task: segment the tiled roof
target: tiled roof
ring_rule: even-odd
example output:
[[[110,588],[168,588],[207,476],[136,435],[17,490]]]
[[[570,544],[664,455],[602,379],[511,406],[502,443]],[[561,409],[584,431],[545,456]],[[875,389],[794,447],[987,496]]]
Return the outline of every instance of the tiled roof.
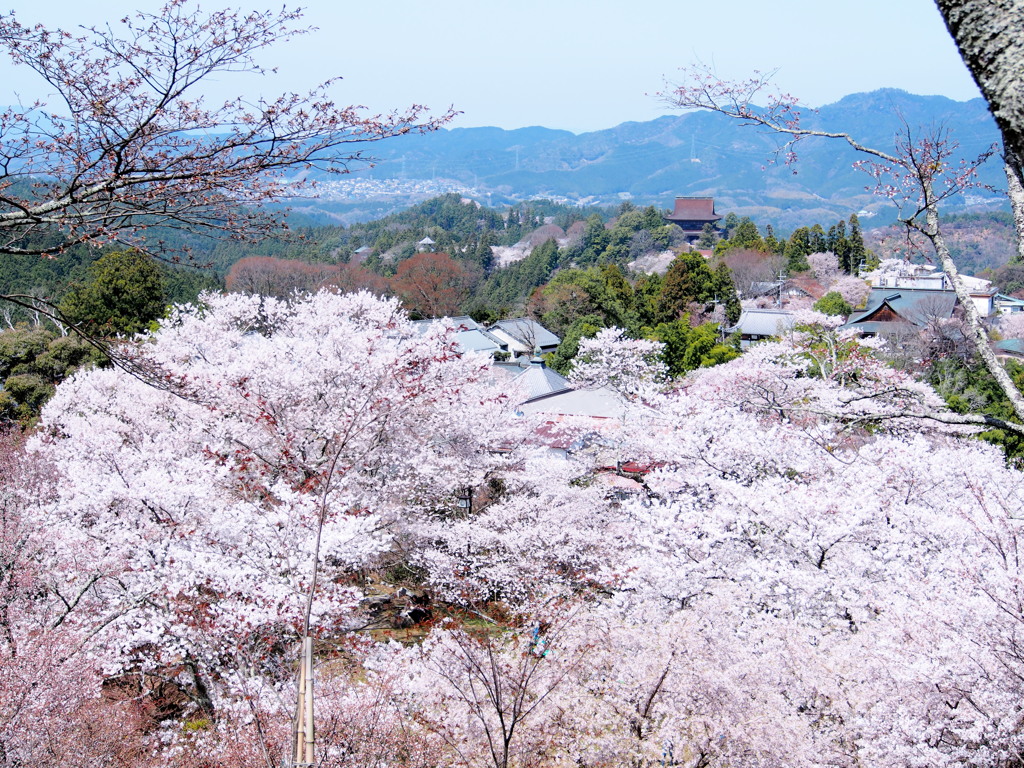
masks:
[[[759,336],[776,336],[793,328],[794,322],[794,315],[790,312],[781,310],[757,309],[748,309],[743,311],[737,325],[728,330],[732,332],[739,331],[744,335]]]
[[[531,363],[519,376],[515,377],[514,382],[516,386],[521,387],[526,397],[527,402],[535,398],[570,389],[569,382],[559,374],[542,363]]]
[[[481,329],[472,329],[455,333],[455,340],[462,352],[475,351],[492,353],[502,351],[507,351],[503,342],[492,335]]]
[[[952,316],[956,303],[956,296],[952,291],[920,289],[872,288],[864,310],[851,315],[846,326],[863,327],[866,322],[891,322],[901,320],[921,327],[934,318],[948,318]],[[891,314],[898,316],[892,319]]]
[[[677,197],[675,201],[675,207],[673,211],[667,218],[673,220],[683,220],[688,221],[692,220],[717,221],[723,217],[714,212],[714,198]]]
[[[503,320],[489,327],[488,331],[500,330],[517,340],[522,345],[531,348],[538,347],[545,348],[559,345],[561,340],[556,336],[538,323],[528,318],[517,318],[509,320]]]

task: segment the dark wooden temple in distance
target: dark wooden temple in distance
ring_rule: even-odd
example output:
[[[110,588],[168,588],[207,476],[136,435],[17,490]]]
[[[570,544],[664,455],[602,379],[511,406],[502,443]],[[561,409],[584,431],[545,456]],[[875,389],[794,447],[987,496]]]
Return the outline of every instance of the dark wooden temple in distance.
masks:
[[[714,198],[696,197],[676,197],[674,210],[664,217],[667,222],[676,224],[682,229],[688,240],[692,241],[700,237],[703,228],[707,223],[716,224],[722,217],[714,212]]]

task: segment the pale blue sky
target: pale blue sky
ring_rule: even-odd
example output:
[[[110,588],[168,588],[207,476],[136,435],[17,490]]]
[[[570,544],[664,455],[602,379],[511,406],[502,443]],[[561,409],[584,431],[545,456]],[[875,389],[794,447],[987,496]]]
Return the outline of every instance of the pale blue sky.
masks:
[[[516,127],[540,125],[579,132],[611,127],[627,120],[648,120],[666,112],[652,95],[683,66],[698,60],[712,66],[725,78],[740,78],[755,70],[777,70],[776,83],[812,107],[834,101],[848,93],[890,87],[966,100],[978,94],[931,0],[540,0],[363,0],[309,0],[305,20],[319,31],[275,49],[266,62],[279,68],[279,75],[262,82],[225,76],[210,94],[218,97],[257,90],[303,89],[326,77],[345,77],[334,92],[337,102],[364,104],[378,111],[420,102],[440,111],[451,104],[464,112],[454,125]],[[112,21],[134,9],[157,10],[162,3],[143,0],[103,0],[102,4],[65,0],[14,0],[13,9],[22,23],[37,22],[66,27]],[[38,95],[31,79],[17,75],[5,60],[0,68],[0,103],[8,103],[15,88],[24,97]],[[266,8],[249,0],[233,0],[236,8]],[[203,0],[203,8],[225,7],[230,0]]]

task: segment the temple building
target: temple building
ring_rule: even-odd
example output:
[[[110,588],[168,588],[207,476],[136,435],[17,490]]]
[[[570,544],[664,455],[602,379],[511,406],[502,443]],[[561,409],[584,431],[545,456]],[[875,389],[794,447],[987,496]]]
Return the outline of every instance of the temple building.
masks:
[[[676,224],[682,229],[688,240],[692,241],[699,238],[706,223],[716,224],[722,217],[714,212],[714,198],[696,197],[676,197],[674,210],[665,217],[666,222]]]

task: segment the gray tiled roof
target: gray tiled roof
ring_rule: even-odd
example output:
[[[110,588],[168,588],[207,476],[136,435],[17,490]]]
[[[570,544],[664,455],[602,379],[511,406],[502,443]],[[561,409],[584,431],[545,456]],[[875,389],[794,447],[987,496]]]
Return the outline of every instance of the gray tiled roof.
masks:
[[[732,332],[739,331],[742,335],[759,336],[775,336],[792,329],[794,322],[794,315],[790,312],[781,310],[757,309],[748,309],[743,311],[737,325],[728,330]]]
[[[873,321],[867,319],[885,305],[889,306],[895,314],[907,322],[920,327],[926,324],[933,318],[950,318],[957,303],[955,293],[946,290],[893,288],[872,288],[864,310],[853,313],[850,317],[846,327],[856,327],[868,331],[876,331],[871,326],[892,324]]]
[[[532,363],[518,376],[514,380],[517,386],[524,387],[527,402],[535,398],[570,389],[568,381],[555,371],[540,363]]]
[[[562,340],[538,323],[528,318],[517,318],[509,320],[500,321],[489,327],[489,331],[499,329],[515,339],[525,346],[547,348],[559,345]]]
[[[474,351],[491,352],[506,351],[504,343],[492,335],[481,329],[470,329],[472,330],[461,331],[455,334],[456,343],[458,344],[462,351]]]

